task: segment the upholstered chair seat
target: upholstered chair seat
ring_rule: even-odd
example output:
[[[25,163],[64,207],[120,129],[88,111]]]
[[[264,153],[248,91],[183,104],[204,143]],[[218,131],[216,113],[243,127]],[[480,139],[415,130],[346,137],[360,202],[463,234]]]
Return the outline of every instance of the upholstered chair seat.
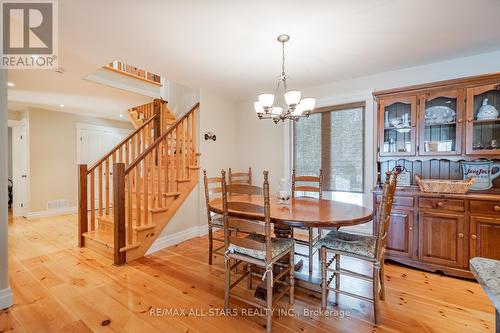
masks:
[[[284,252],[288,250],[294,246],[294,239],[276,238],[271,238],[272,250],[272,257],[275,258]],[[248,248],[238,246],[233,244],[229,244],[228,249],[229,253],[237,253],[252,257],[258,259],[264,260],[266,257],[266,252]],[[265,236],[260,234],[249,234],[246,238],[256,241],[265,245],[266,241]]]
[[[333,230],[317,242],[315,246],[319,248],[323,246],[330,250],[347,254],[352,254],[369,258],[375,258],[376,241],[376,237],[371,235],[363,235],[346,232],[335,230]]]

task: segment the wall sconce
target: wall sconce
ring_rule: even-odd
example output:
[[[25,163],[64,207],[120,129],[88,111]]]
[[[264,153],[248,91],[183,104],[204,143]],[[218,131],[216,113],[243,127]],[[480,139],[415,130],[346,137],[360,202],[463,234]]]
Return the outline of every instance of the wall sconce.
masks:
[[[214,133],[210,132],[206,133],[204,136],[205,140],[208,140],[206,141],[211,140],[216,141],[216,135]]]

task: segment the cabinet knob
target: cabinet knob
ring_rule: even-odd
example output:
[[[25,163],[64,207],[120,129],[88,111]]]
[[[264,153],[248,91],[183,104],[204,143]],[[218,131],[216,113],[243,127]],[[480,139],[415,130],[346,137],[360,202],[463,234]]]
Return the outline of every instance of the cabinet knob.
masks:
[[[498,211],[500,211],[500,206],[496,205],[494,207],[493,205],[493,210]]]
[[[457,123],[462,123],[463,121],[463,119],[459,119],[458,118]]]
[[[437,203],[438,208],[439,207],[443,207],[444,205],[444,203],[440,201]]]
[[[411,231],[413,231],[413,227],[410,226],[409,229]]]
[[[463,233],[459,233],[458,236],[459,238],[463,238],[464,236],[464,234]]]
[[[477,239],[477,235],[473,235],[475,234],[471,235],[471,238],[475,240]]]
[[[473,120],[473,118],[468,118],[467,120],[468,122],[472,122]]]

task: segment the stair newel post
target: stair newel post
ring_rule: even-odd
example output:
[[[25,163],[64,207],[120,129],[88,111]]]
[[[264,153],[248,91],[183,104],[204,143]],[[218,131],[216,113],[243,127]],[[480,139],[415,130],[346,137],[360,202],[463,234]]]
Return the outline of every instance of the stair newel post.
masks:
[[[155,99],[153,105],[153,109],[155,118],[154,125],[154,141],[161,135],[162,130],[166,130],[161,126],[162,124],[163,116],[161,110],[162,112],[162,106],[161,108],[162,101],[159,99]]]
[[[126,262],[126,252],[120,252],[120,249],[126,246],[125,200],[125,163],[115,163],[113,167],[114,178],[113,181],[113,193],[114,231],[114,264],[119,265]],[[127,231],[131,233],[132,229]]]
[[[78,196],[78,246],[83,248],[85,240],[83,234],[88,231],[87,196],[87,164],[79,164],[79,173]]]

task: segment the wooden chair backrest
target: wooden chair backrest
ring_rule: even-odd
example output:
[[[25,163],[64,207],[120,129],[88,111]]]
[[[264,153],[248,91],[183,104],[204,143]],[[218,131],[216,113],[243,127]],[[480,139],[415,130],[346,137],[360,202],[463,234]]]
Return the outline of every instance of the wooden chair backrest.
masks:
[[[222,196],[222,177],[214,177],[208,178],[207,175],[206,170],[203,170],[204,177],[204,185],[205,197],[207,213],[208,222],[211,223],[212,221],[212,217],[211,212],[209,208],[209,204],[210,200],[214,199],[214,197],[218,197]]]
[[[390,216],[392,208],[394,196],[397,184],[397,179],[398,171],[395,170],[391,172],[387,171],[386,174],[386,178],[382,189],[381,200],[379,211],[377,236],[376,251],[376,257],[378,261],[382,260],[385,254],[386,245],[387,241],[387,236],[390,220]]]
[[[294,168],[292,171],[292,198],[296,197],[296,192],[311,192],[318,193],[319,199],[323,198],[322,197],[323,187],[323,174],[321,168],[319,171],[319,176],[315,176],[307,175],[297,176]],[[297,182],[299,182],[302,184],[297,185]]]
[[[270,198],[269,191],[268,172],[264,170],[264,182],[262,188],[256,186],[241,184],[226,184],[225,177],[225,172],[223,169],[222,174],[222,190],[224,221],[224,237],[226,250],[230,244],[254,250],[266,252],[266,261],[270,262],[272,258],[271,233],[272,232],[270,218]],[[265,236],[266,242],[262,243],[251,239],[239,237],[230,233],[229,229],[236,229],[240,232],[245,233],[253,233]],[[245,195],[263,195],[263,203],[257,202],[237,201],[237,198],[244,198]],[[255,214],[255,218],[249,219],[239,217],[230,211],[244,212],[250,214]],[[236,194],[238,197],[232,199]]]
[[[251,185],[252,183],[252,174],[251,167],[249,167],[248,172],[233,172],[231,168],[229,168],[229,184],[246,184]]]

